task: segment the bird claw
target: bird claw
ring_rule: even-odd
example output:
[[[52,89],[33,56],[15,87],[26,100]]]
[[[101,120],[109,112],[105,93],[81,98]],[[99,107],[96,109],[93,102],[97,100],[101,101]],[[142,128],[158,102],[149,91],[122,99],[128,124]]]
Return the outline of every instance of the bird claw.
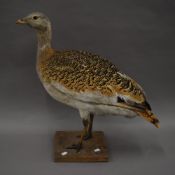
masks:
[[[77,153],[78,152],[82,149],[82,144],[78,143],[79,144],[73,144],[70,146],[66,147],[66,149],[75,149]]]
[[[92,134],[88,134],[84,136],[83,139],[84,141],[85,139],[85,141],[90,139],[91,137],[92,139]]]
[[[83,137],[83,141],[84,139],[85,141],[91,139],[92,138],[92,134],[87,134]],[[81,138],[81,135],[78,135],[77,138]]]

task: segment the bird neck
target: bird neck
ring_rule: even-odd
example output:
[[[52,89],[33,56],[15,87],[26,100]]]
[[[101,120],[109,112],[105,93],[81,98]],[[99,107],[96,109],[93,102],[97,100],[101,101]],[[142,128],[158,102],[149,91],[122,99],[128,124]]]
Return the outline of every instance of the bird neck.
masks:
[[[51,36],[52,38],[51,26],[49,25],[47,29],[43,31],[37,31],[38,46],[37,55],[38,56],[46,49],[50,49],[51,47]]]

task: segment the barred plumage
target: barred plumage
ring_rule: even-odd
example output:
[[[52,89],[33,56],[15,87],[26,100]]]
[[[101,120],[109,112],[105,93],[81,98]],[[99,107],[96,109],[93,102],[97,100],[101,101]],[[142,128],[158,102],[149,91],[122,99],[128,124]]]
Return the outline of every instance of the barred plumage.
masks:
[[[136,115],[142,116],[143,118],[152,123],[157,127],[159,127],[158,123],[159,121],[151,111],[151,107],[147,101],[143,90],[139,84],[128,76],[119,71],[119,69],[107,59],[102,58],[98,55],[83,51],[70,50],[68,51],[57,51],[51,48],[51,24],[48,18],[43,13],[35,12],[22,19],[17,21],[18,24],[26,24],[36,29],[37,33],[38,41],[37,66],[37,72],[42,83],[46,90],[54,99],[78,109],[83,120],[84,126],[85,128],[79,144],[76,146],[77,150],[81,149],[83,136],[87,139],[91,137],[92,129],[93,115],[99,113],[106,113],[118,115],[118,114],[132,117]]]
[[[47,54],[43,53],[40,55],[40,59],[39,70],[41,74],[43,80],[48,82],[52,82],[54,81],[59,83],[69,89],[78,92],[98,91],[103,95],[109,96],[113,96],[117,94],[124,95],[128,95],[135,101],[139,103],[144,103],[145,99],[145,96],[141,87],[133,80],[129,77],[121,73],[117,67],[108,60],[103,58],[98,55],[83,51],[77,51],[73,50],[67,51],[52,51],[47,58]],[[45,52],[50,52],[46,50]]]

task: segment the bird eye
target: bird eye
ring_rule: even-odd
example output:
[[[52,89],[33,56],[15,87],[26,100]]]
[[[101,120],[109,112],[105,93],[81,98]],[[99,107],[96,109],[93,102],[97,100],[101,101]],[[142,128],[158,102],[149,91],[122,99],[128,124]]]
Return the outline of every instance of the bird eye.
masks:
[[[38,16],[33,16],[33,19],[36,20],[38,19]]]

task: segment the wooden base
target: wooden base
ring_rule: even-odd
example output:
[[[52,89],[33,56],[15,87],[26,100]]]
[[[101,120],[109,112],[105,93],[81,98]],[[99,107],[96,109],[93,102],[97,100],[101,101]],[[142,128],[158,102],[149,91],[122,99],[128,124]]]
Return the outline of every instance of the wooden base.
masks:
[[[104,138],[104,133],[100,131],[97,131],[93,132],[93,137],[90,139],[86,141],[83,141],[83,148],[78,152],[75,151],[77,150],[67,149],[65,148],[69,146],[70,146],[73,144],[74,144],[78,143],[81,132],[79,131],[56,131],[54,138],[54,161],[57,162],[107,162],[108,160],[108,154],[107,149]]]

